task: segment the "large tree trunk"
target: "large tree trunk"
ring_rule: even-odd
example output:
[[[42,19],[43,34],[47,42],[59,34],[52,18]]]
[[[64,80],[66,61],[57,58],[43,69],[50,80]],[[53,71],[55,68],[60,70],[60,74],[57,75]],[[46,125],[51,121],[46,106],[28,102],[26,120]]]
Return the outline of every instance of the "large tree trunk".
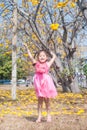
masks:
[[[17,73],[17,69],[16,65],[17,67],[16,62],[16,50],[17,36],[17,8],[16,4],[17,0],[14,0],[15,4],[14,10],[13,13],[13,33],[12,46],[12,99],[15,100],[16,98],[16,85]]]
[[[74,77],[74,79],[72,79],[72,83],[70,85],[71,89],[73,93],[79,93],[80,91],[80,87],[79,89],[77,77]]]
[[[63,90],[63,92],[69,92],[76,93],[80,93],[80,89],[78,83],[77,77],[75,77],[71,79],[73,81],[70,82],[66,80],[63,79],[63,81],[61,85]]]
[[[67,63],[71,64],[70,65],[66,64],[64,65],[66,66],[63,66],[59,58],[58,57],[55,63],[56,65],[54,67],[54,73],[51,74],[54,75],[53,78],[55,85],[58,86],[58,81],[62,82],[61,83],[61,86],[63,90],[63,92],[67,92],[78,93],[80,92],[80,89],[78,83],[77,77],[73,74],[73,76],[66,76],[66,73],[64,77],[63,78],[61,74],[63,70],[63,68],[66,68],[71,69],[71,67],[68,67],[71,65],[72,60],[68,61]]]

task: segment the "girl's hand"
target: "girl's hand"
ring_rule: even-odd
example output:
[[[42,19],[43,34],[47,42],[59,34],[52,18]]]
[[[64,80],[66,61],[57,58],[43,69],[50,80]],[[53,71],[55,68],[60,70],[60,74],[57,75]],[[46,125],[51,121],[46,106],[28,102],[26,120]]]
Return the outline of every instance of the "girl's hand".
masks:
[[[51,51],[50,54],[51,52],[52,57],[55,57],[56,59],[56,57],[55,53]]]
[[[51,53],[50,51],[51,55],[55,54],[51,51]]]

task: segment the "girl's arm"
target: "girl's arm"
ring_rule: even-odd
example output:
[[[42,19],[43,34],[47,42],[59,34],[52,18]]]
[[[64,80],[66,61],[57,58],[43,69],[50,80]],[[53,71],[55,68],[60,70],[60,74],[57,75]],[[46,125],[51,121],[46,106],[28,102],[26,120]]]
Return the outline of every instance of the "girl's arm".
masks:
[[[48,63],[49,68],[51,65],[52,65],[56,58],[56,56],[52,51],[51,53],[52,57],[50,61]]]
[[[36,62],[36,61],[33,57],[29,49],[28,48],[27,44],[24,44],[25,48],[26,47],[29,57],[31,60],[34,65]]]

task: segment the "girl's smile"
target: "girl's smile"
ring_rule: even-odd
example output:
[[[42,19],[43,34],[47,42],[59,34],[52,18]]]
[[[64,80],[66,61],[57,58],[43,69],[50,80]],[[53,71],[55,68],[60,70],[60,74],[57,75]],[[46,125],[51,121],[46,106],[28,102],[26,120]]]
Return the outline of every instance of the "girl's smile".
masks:
[[[40,53],[38,57],[39,61],[42,63],[46,61],[47,59],[47,57],[44,51],[40,52]]]

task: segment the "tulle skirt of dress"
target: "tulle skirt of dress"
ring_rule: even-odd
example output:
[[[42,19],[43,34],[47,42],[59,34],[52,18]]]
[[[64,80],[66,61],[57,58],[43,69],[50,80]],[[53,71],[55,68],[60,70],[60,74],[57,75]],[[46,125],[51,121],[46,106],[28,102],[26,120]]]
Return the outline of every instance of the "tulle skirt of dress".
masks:
[[[55,98],[53,97],[57,96],[57,92],[52,79],[48,74],[35,74],[34,79],[34,85],[37,97],[41,97],[50,98]]]

